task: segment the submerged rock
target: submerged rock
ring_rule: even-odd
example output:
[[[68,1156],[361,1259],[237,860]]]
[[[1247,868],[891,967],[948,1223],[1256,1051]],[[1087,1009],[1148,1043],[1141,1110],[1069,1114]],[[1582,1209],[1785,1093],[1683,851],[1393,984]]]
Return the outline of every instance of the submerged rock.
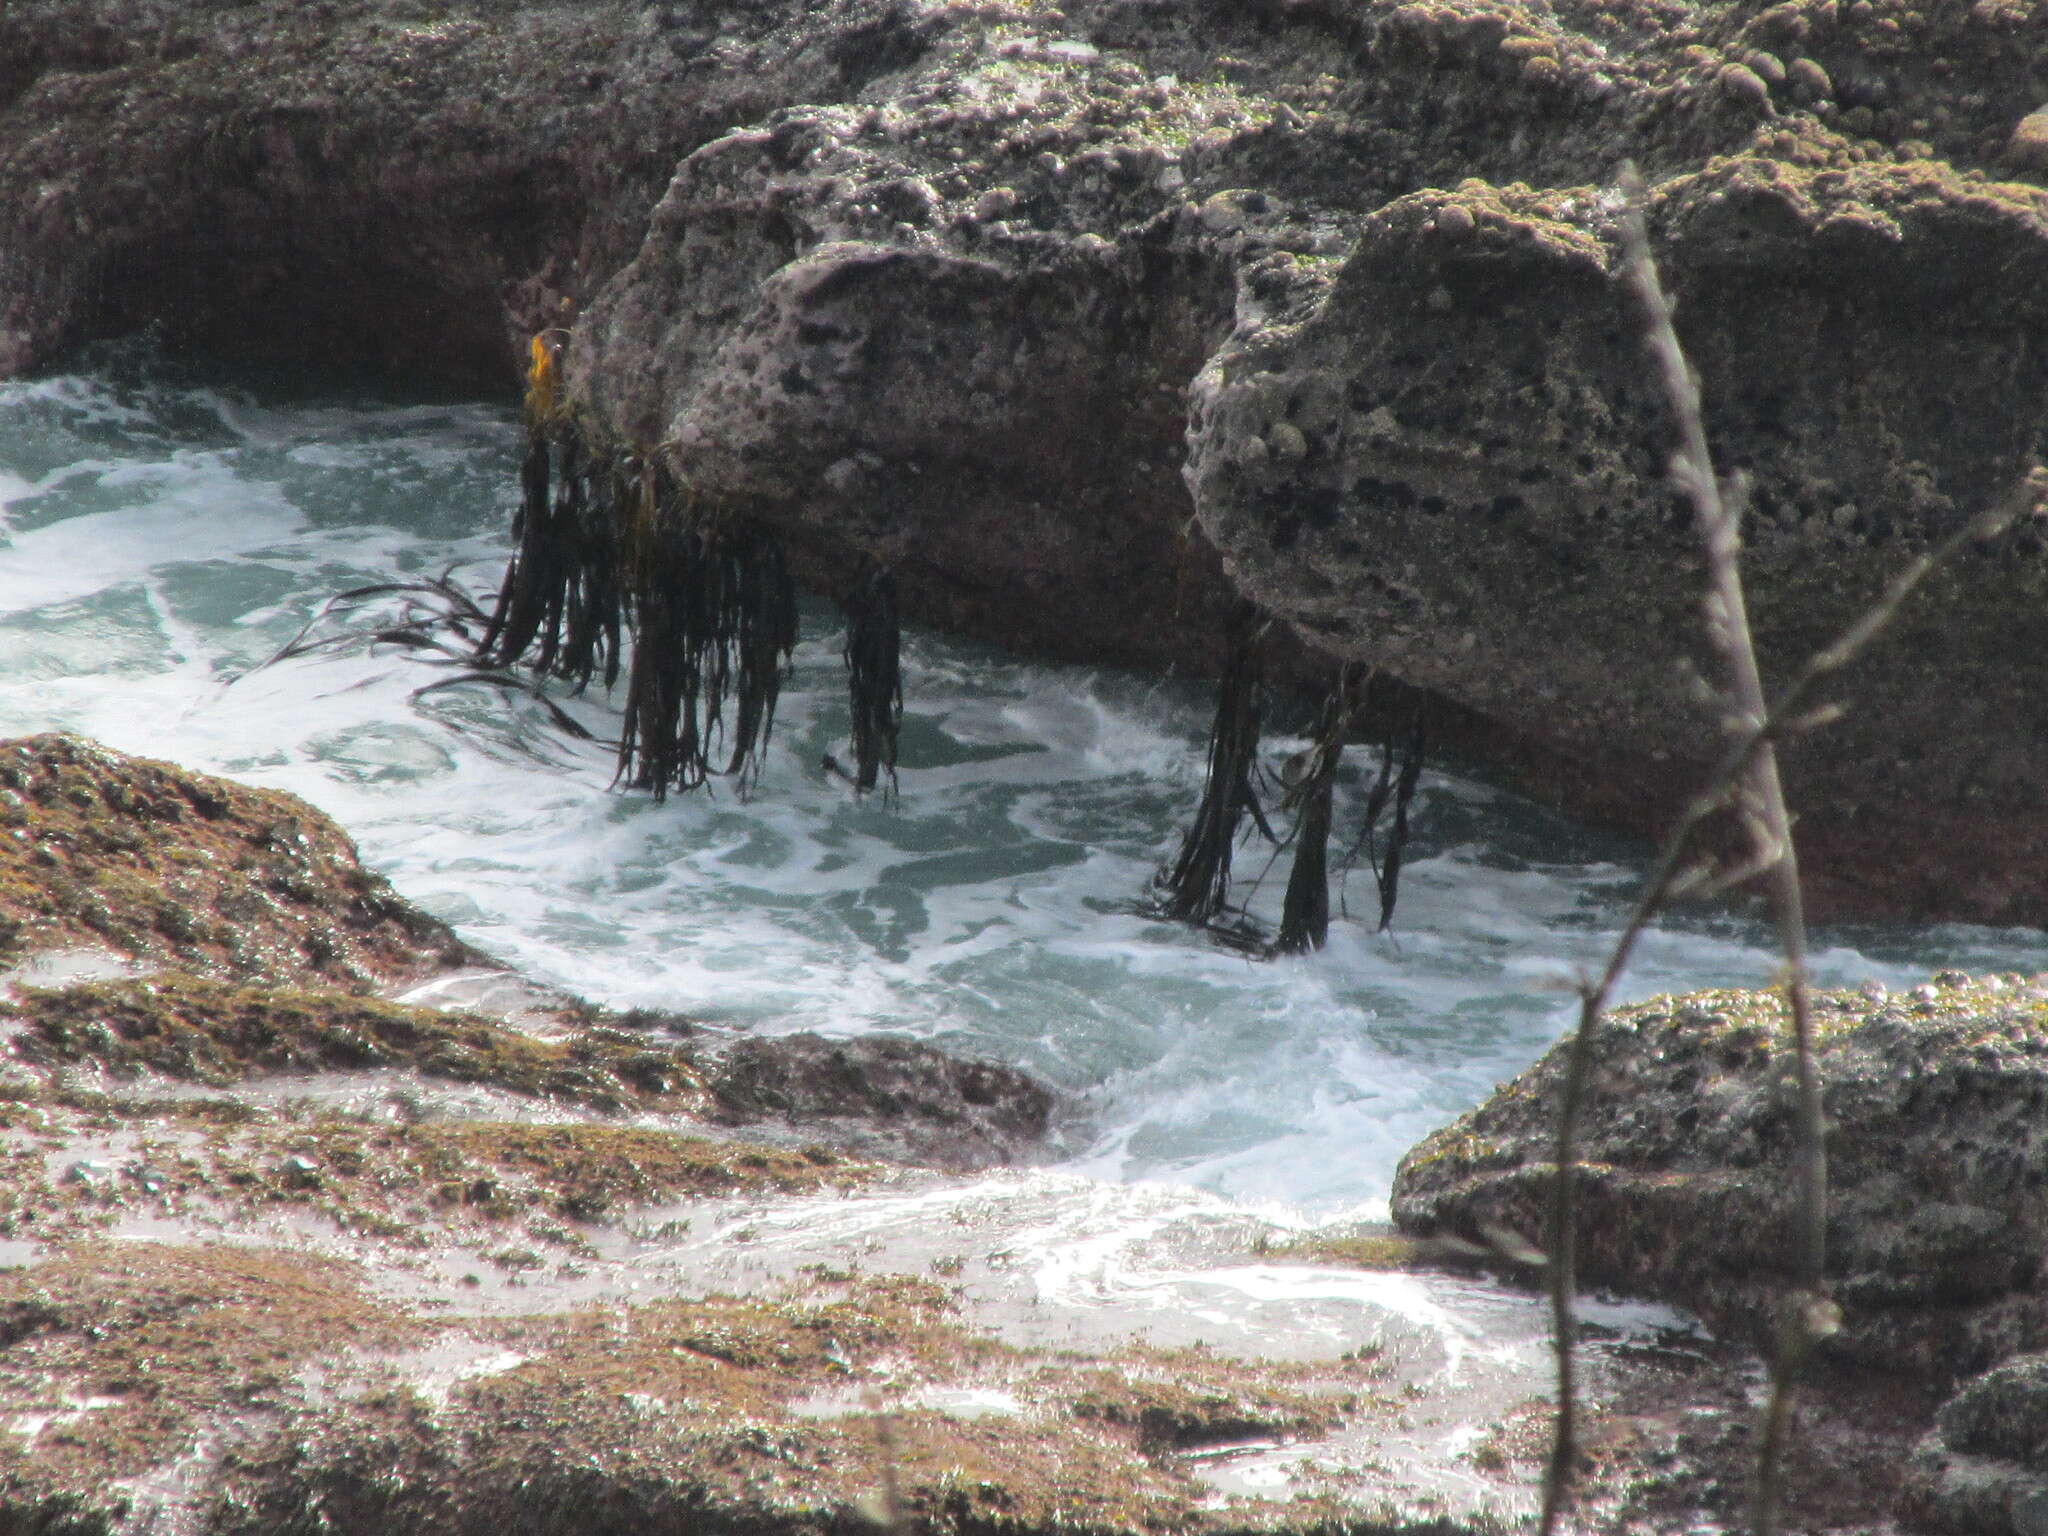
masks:
[[[1947,973],[1907,994],[1827,992],[1816,997],[1820,1073],[1830,1131],[1829,1288],[1843,1312],[1842,1330],[1823,1346],[1834,1360],[1949,1383],[2017,1353],[2048,1347],[2048,1292],[2039,1257],[2048,1244],[2048,988],[2014,979]],[[1580,1153],[1578,1242],[1586,1281],[1674,1300],[1734,1334],[1767,1344],[1796,1253],[1791,1166],[1797,1137],[1782,1003],[1776,994],[1724,991],[1658,999],[1611,1013],[1598,1029]],[[1396,1173],[1392,1209],[1405,1231],[1482,1240],[1490,1228],[1542,1237],[1565,1047],[1561,1045],[1488,1102],[1411,1150]]]

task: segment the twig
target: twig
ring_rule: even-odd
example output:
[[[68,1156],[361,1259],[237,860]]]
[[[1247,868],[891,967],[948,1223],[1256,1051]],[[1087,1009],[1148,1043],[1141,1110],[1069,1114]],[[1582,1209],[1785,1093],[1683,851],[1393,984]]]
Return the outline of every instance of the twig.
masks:
[[[1811,656],[1772,706],[1763,689],[1740,576],[1741,480],[1724,485],[1714,474],[1695,380],[1682,352],[1650,250],[1643,212],[1644,186],[1631,165],[1624,171],[1623,274],[1645,309],[1647,340],[1681,431],[1681,445],[1672,463],[1673,479],[1692,503],[1707,563],[1709,632],[1729,674],[1724,697],[1732,739],[1699,793],[1668,832],[1640,897],[1598,980],[1582,982],[1579,1020],[1569,1046],[1556,1138],[1548,1239],[1550,1295],[1558,1384],[1556,1427],[1542,1494],[1541,1536],[1553,1536],[1569,1493],[1577,1445],[1573,1299],[1576,1288],[1576,1146],[1596,1027],[1637,943],[1659,910],[1675,897],[1766,875],[1786,960],[1786,989],[1795,1049],[1799,1133],[1797,1291],[1782,1329],[1760,1444],[1754,1520],[1759,1536],[1770,1536],[1775,1526],[1782,1451],[1793,1383],[1811,1348],[1833,1328],[1835,1313],[1825,1294],[1827,1172],[1823,1108],[1813,1048],[1806,933],[1795,849],[1774,750],[1776,741],[1832,720],[1835,711],[1808,706],[1816,685],[1849,663],[1881,634],[1924,578],[1969,544],[1996,535],[2048,496],[2048,474],[2037,468],[2005,499],[1908,564],[1836,640]],[[1694,834],[1705,820],[1739,800],[1752,849],[1736,868],[1716,873],[1686,861]]]

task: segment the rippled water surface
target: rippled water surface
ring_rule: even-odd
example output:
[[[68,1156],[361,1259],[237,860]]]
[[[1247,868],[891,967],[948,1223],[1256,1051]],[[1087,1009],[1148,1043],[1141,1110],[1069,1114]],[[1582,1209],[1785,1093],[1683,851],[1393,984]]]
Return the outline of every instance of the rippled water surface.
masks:
[[[1316,1212],[1379,1208],[1400,1152],[1535,1057],[1565,1026],[1566,1001],[1544,981],[1602,954],[1632,893],[1638,849],[1578,830],[1477,779],[1438,770],[1423,778],[1395,934],[1375,934],[1370,872],[1349,880],[1352,914],[1313,959],[1260,964],[1130,911],[1197,799],[1209,701],[1201,686],[1028,662],[926,633],[907,637],[900,795],[857,799],[816,765],[843,748],[847,717],[836,611],[811,605],[760,789],[651,799],[612,791],[610,753],[547,731],[532,704],[475,688],[410,697],[437,674],[401,653],[321,655],[254,672],[338,589],[455,571],[474,591],[492,591],[502,568],[519,433],[511,410],[298,381],[198,378],[127,349],[89,359],[78,372],[0,386],[0,733],[63,729],[302,795],[339,819],[401,890],[504,959],[606,1004],[662,1006],[761,1029],[896,1030],[1026,1065],[1082,1095],[1090,1117],[1071,1137],[1071,1166],[1102,1178],[1173,1180]],[[1825,979],[1906,984],[1943,965],[2048,970],[2042,934],[1950,927],[1822,934]],[[1704,915],[1653,936],[1627,986],[1630,995],[1767,978],[1773,962],[1760,928]],[[600,736],[615,732],[614,706],[597,694],[567,705]],[[1284,859],[1251,892],[1253,911],[1277,918]],[[1247,887],[1267,859],[1255,845],[1238,856]]]

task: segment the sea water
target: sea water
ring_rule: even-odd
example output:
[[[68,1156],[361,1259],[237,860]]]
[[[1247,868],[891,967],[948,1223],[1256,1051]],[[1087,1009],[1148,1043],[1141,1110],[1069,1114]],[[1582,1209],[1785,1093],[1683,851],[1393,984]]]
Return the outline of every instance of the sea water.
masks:
[[[1298,1214],[1380,1213],[1399,1154],[1538,1056],[1571,1022],[1570,977],[1602,961],[1636,891],[1645,849],[1573,826],[1474,774],[1438,765],[1422,777],[1395,922],[1383,933],[1370,869],[1354,868],[1326,950],[1265,962],[1144,914],[1138,905],[1198,800],[1211,698],[1200,683],[1038,663],[923,631],[906,634],[899,791],[860,797],[819,765],[847,748],[842,623],[830,604],[810,603],[762,775],[749,796],[728,782],[663,802],[614,788],[611,752],[555,731],[532,699],[483,686],[415,692],[449,675],[410,652],[343,645],[266,666],[337,591],[452,575],[486,600],[504,570],[521,432],[510,404],[396,396],[370,383],[193,372],[133,344],[89,354],[72,371],[0,385],[0,735],[59,730],[301,795],[338,819],[400,891],[506,962],[603,1005],[676,1010],[733,1030],[901,1033],[1024,1066],[1066,1089],[1080,1110],[1063,1132],[1067,1166],[1098,1179],[1178,1182]],[[1939,967],[2048,970],[2048,936],[1948,926],[1822,932],[1817,966],[1825,982],[1909,985]],[[1740,916],[1696,912],[1661,926],[1642,946],[1623,995],[1767,981],[1775,963],[1765,928]],[[1236,895],[1275,922],[1287,868],[1254,839],[1238,850]],[[556,698],[598,738],[617,735],[616,697]],[[1339,786],[1338,837],[1353,823],[1372,764],[1361,750]]]

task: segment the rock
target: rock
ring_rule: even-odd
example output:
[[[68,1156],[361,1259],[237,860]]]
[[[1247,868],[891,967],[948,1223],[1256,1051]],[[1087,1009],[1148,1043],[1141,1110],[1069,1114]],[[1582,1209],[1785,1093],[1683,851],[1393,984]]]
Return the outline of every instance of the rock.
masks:
[[[852,1530],[896,1499],[909,1530],[990,1524],[1024,1535],[1260,1530],[1309,1536],[1341,1521],[1483,1536],[1529,1510],[1535,1474],[1520,1454],[1540,1373],[1541,1305],[1440,1277],[1404,1278],[1380,1301],[1371,1275],[1268,1266],[1294,1293],[1278,1304],[1239,1285],[1245,1236],[1219,1244],[1217,1203],[1048,1177],[804,1194],[764,1186],[568,1213],[535,1208],[518,1158],[400,1221],[375,1220],[377,1182],[408,1170],[388,1144],[347,1140],[357,1173],[313,1188],[217,1182],[200,1218],[197,1179],[172,1203],[149,1201],[150,1239],[88,1239],[0,1264],[0,1408],[8,1412],[0,1520],[107,1531],[135,1519],[192,1531],[458,1532],[569,1529],[601,1536],[665,1527]],[[1723,1419],[1736,1375],[1720,1365],[1674,1386],[1650,1381],[1625,1349],[1588,1345],[1588,1377],[1604,1391],[1624,1380],[1668,1415]],[[1481,1460],[1450,1427],[1470,1420],[1509,1429]],[[1134,1265],[1147,1276],[1142,1300],[1119,1299]],[[1642,1329],[1629,1331],[1636,1356],[1656,1353]],[[1587,1529],[1630,1530],[1618,1516]]]
[[[1906,1506],[1919,1526],[1960,1536],[2039,1536],[2048,1531],[2048,1356],[2037,1354],[2016,1358],[1969,1382],[1938,1411],[1935,1428],[1916,1446],[1909,1474]]]
[[[332,821],[298,798],[107,751],[80,738],[51,735],[0,742],[0,779],[13,799],[0,815],[0,876],[0,962],[21,970],[37,954],[93,949],[138,962],[241,981],[339,986],[358,991],[413,980],[478,958],[446,926],[400,899],[383,879],[362,867],[352,842]]]
[[[1753,107],[1767,107],[1770,97],[1770,89],[1764,77],[1747,63],[1731,63],[1723,66],[1717,77],[1720,88],[1732,98]]]
[[[2022,118],[2014,128],[2005,148],[2005,162],[2016,171],[2038,173],[2048,171],[2048,107],[2043,107]]]
[[[753,1125],[758,1135],[761,1120],[791,1124],[812,1138],[824,1133],[842,1145],[938,1167],[965,1170],[1018,1161],[1043,1149],[1054,1107],[1053,1094],[1029,1075],[996,1063],[958,1059],[920,1042],[882,1034],[841,1041],[801,1033],[740,1040],[718,1057],[708,1084],[717,1117]]]
[[[1791,83],[1811,101],[1826,101],[1833,96],[1834,86],[1825,68],[1813,59],[1801,57],[1793,60],[1788,67],[1788,77]]]
[[[1447,1276],[1314,1272],[1274,1256],[1271,1227],[1211,1195],[1039,1173],[946,1180],[831,1150],[830,1141],[971,1168],[1034,1150],[1046,1134],[1054,1097],[1023,1074],[901,1040],[746,1039],[709,1055],[710,1030],[648,1011],[609,1021],[556,998],[541,1038],[479,1013],[156,969],[20,983],[0,998],[0,1166],[0,1529],[451,1532],[556,1528],[618,1534],[668,1524],[851,1529],[896,1499],[910,1528],[984,1524],[1031,1533],[1265,1530],[1283,1536],[1372,1520],[1480,1536],[1531,1507],[1535,1471],[1519,1454],[1540,1412],[1542,1305]],[[154,852],[143,823],[209,815],[222,836],[278,798],[54,738],[14,755],[24,804],[93,809],[93,839],[62,844],[74,877],[104,891],[108,932],[127,933],[149,888],[92,867]],[[1693,1352],[1679,1381],[1642,1372],[1661,1314],[1625,1334],[1629,1351],[1588,1347],[1588,1379],[1667,1419],[1745,1421],[1743,1363]],[[470,967],[407,992],[535,1015],[535,995]],[[1630,1531],[1645,1467],[1620,1456],[1599,1493],[1600,1531]],[[1506,1425],[1483,1461],[1468,1457],[1465,1424]],[[294,835],[321,849],[332,829],[308,819]],[[741,1122],[793,1146],[732,1138]]]
[[[2048,1356],[2032,1355],[2012,1360],[1973,1380],[1944,1405],[1936,1418],[1940,1441],[1955,1452],[2007,1460],[2033,1473],[2048,1473]]]
[[[688,1021],[641,1011],[610,1021],[574,998],[521,984],[361,869],[345,835],[310,806],[283,795],[124,756],[72,737],[40,737],[0,744],[0,781],[12,785],[31,841],[0,837],[0,896],[19,914],[12,994],[0,992],[0,1062],[49,1074],[88,1070],[110,1092],[168,1079],[225,1091],[245,1083],[305,1074],[360,1074],[417,1103],[457,1085],[606,1115],[630,1110],[702,1126],[771,1122],[759,1128],[793,1142],[862,1148],[868,1154],[953,1168],[983,1168],[1037,1154],[1051,1128],[1054,1094],[1027,1074],[989,1062],[961,1061],[934,1047],[891,1037],[829,1042],[811,1034],[743,1039],[716,1057]],[[64,948],[80,933],[70,891],[91,892],[91,936],[119,945],[114,969],[77,966],[74,953]],[[176,888],[195,913],[192,935],[166,944],[159,909],[165,888]],[[340,937],[323,960],[309,960],[295,941],[308,913]],[[321,1163],[296,1149],[278,1165],[288,1180],[310,1187],[321,1182]],[[90,1182],[110,1169],[93,1160],[75,1162],[76,1178]],[[402,991],[410,1003],[359,996],[376,984]],[[74,956],[68,967],[41,964],[54,950]],[[249,886],[284,894],[266,903],[248,895]],[[658,1025],[675,1044],[652,1044],[646,1038]],[[379,1098],[361,1088],[338,1090],[345,1099]]]
[[[442,1113],[391,1119],[335,1085],[391,1073],[359,1064],[282,1094],[239,1083],[174,1098],[146,1088],[83,1097],[45,1079],[10,1092],[0,1131],[0,1423],[0,1523],[80,1529],[281,1530],[318,1520],[336,1534],[562,1528],[610,1534],[681,1522],[765,1529],[829,1518],[848,1530],[895,1487],[917,1530],[987,1522],[1016,1533],[1327,1532],[1333,1522],[1487,1536],[1532,1512],[1547,1421],[1547,1306],[1536,1296],[1413,1266],[1411,1245],[1350,1233],[1315,1265],[1291,1250],[1302,1238],[1202,1192],[1033,1171],[948,1179],[805,1150],[690,1135],[640,1100],[633,1124],[510,1093],[447,1099]],[[1574,1519],[1602,1536],[1730,1523],[1740,1512],[1753,1423],[1751,1362],[1659,1308],[1618,1306],[1580,1352],[1595,1444]],[[1790,1517],[1850,1529],[1885,1515],[1889,1476],[1910,1443],[1808,1394]],[[69,1150],[107,1139],[156,1148],[155,1177],[63,1178]],[[1862,1460],[1838,1459],[1845,1427]]]
[[[1246,596],[1299,624],[1315,647],[1376,666],[1567,753],[1590,779],[1627,780],[1646,831],[1695,785],[1713,717],[1680,683],[1679,659],[1712,676],[1698,615],[1697,537],[1664,484],[1670,430],[1653,400],[1635,320],[1609,277],[1613,254],[1598,193],[1468,184],[1393,200],[1367,215],[1343,267],[1271,318],[1244,320],[1192,387],[1187,476],[1201,525]],[[1992,337],[2021,289],[1994,299],[1948,279],[1957,252],[1974,268],[2017,260],[2048,282],[2048,196],[1988,187],[1926,162],[1831,169],[1745,153],[1665,183],[1652,207],[1718,452],[1756,476],[1743,565],[1759,649],[1775,671],[1846,626],[1917,549],[2009,495],[2048,427],[2001,382],[2030,346],[2032,319],[1989,345],[2005,359],[1977,381],[1963,415],[1938,428],[1922,407],[1937,382],[1920,371],[1964,333]],[[2030,526],[1937,579],[1855,677],[1847,718],[1795,740],[1782,754],[1803,857],[1823,907],[2011,921],[2048,899],[2048,828],[2022,806],[2048,716],[1991,639],[2048,591],[2048,543]],[[1322,446],[1311,460],[1258,457],[1242,450],[1283,409]],[[1907,835],[1883,812],[1903,774],[1929,787]],[[1983,720],[1986,732],[1951,756],[1965,717]],[[2030,852],[1989,851],[2016,836]]]
[[[1239,593],[1288,622],[1304,652],[1273,670],[1323,680],[1336,660],[1362,661],[1438,697],[1442,731],[1575,810],[1647,831],[1688,791],[1716,731],[1672,677],[1698,633],[1690,537],[1663,481],[1670,440],[1612,270],[1613,206],[1600,184],[1624,157],[1655,169],[1652,224],[1724,461],[1752,470],[1751,604],[1774,675],[1838,630],[1903,564],[2025,472],[2048,430],[2036,348],[2048,267],[2048,194],[1976,175],[2037,91],[2043,12],[1914,4],[1866,23],[1809,0],[1764,9],[1722,34],[1507,5],[1284,6],[1251,16],[1201,0],[1103,0],[1030,18],[929,0],[758,0],[736,18],[718,4],[520,3],[429,21],[403,0],[158,7],[144,26],[117,0],[17,0],[0,23],[0,374],[35,367],[75,340],[159,319],[179,339],[511,381],[521,346],[543,327],[567,334],[567,396],[594,449],[660,449],[705,506],[776,530],[805,580],[835,592],[869,559],[894,565],[907,614],[1056,657],[1204,667]],[[1835,912],[2048,920],[2048,699],[2006,663],[2040,639],[2045,541],[2033,530],[1941,577],[1855,684],[1848,722],[1800,742],[1788,767],[1818,899]]]
[[[2039,1109],[2048,1099],[2048,990],[2037,984],[1948,974],[1906,998],[1833,991],[1815,999],[1830,1168],[1828,1279],[1844,1322],[1823,1348],[1835,1360],[1947,1382],[2048,1343],[2048,1282],[2038,1259],[2048,1238],[2048,1140]],[[1734,1334],[1767,1343],[1795,1250],[1790,1169],[1795,1140],[1781,999],[1775,994],[1723,991],[1661,999],[1613,1012],[1600,1025],[1581,1147],[1579,1243],[1586,1282],[1673,1299]],[[1395,1220],[1410,1233],[1480,1239],[1489,1227],[1541,1237],[1550,1183],[1564,1045],[1477,1109],[1408,1153],[1395,1176]]]
[[[610,1020],[470,967],[410,987],[407,997],[506,1008],[547,1028],[541,1039],[497,1018],[328,990],[171,973],[43,975],[0,1002],[6,1069],[0,1143],[0,1527],[457,1532],[556,1525],[605,1534],[683,1520],[765,1529],[801,1517],[850,1526],[894,1497],[923,1524],[998,1523],[1022,1536],[1065,1529],[1312,1532],[1363,1522],[1487,1534],[1530,1511],[1540,1473],[1547,1311],[1539,1299],[1420,1268],[1418,1249],[1378,1232],[1311,1244],[1202,1193],[1021,1172],[947,1181],[832,1151],[829,1141],[970,1167],[1031,1150],[1051,1122],[1053,1096],[1023,1075],[900,1040],[751,1039],[709,1054],[711,1031],[650,1011]],[[1618,1334],[1581,1352],[1603,1451],[1583,1483],[1578,1519],[1603,1536],[1734,1518],[1749,1452],[1751,1364],[1710,1340],[1664,1347],[1680,1316],[1630,1306],[1602,1314]],[[172,792],[229,831],[265,799],[243,788],[58,739],[27,744],[44,771],[90,766],[95,834],[65,846],[79,880],[106,888],[109,932],[130,932],[142,882],[100,880],[89,859],[151,852],[129,819],[161,819]],[[1884,1514],[1899,1426],[1852,1422],[1819,1396],[1806,1404],[1819,1502],[1794,1479],[1792,1509],[1853,1523]],[[1980,1212],[1957,1207],[1935,1224],[1933,1241],[1972,1252],[1996,1242]],[[730,1139],[737,1122],[796,1146]],[[1319,1249],[1338,1269],[1312,1271],[1291,1250]]]

